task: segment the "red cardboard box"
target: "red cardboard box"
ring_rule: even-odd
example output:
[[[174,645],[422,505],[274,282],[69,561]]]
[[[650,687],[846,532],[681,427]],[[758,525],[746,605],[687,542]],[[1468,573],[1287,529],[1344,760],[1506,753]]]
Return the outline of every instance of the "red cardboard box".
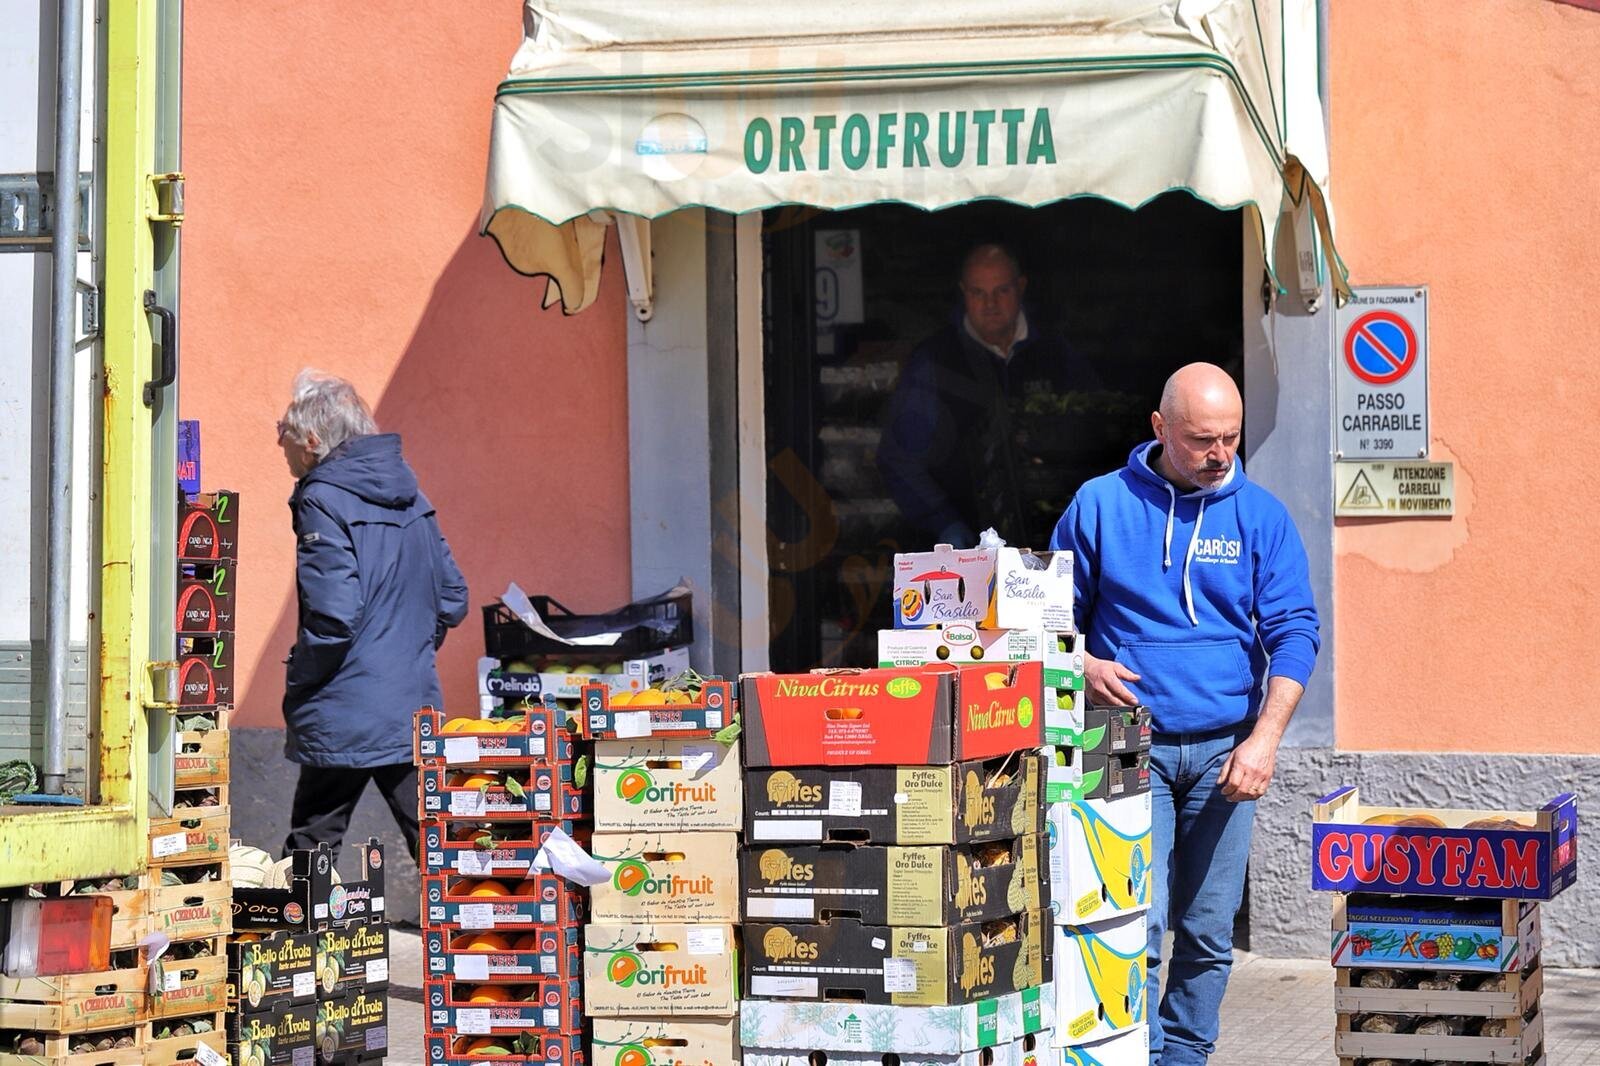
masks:
[[[486,1035],[507,1032],[513,1035],[526,1031],[578,1036],[582,1031],[582,1008],[581,981],[532,978],[521,986],[496,985],[514,996],[512,1000],[488,1004],[471,1002],[471,996],[479,984],[448,979],[426,982],[429,1028],[434,1031],[446,1030],[465,1035]]]
[[[225,631],[207,634],[179,634],[176,639],[179,673],[179,703],[184,707],[234,706],[235,701],[234,678],[234,634]]]
[[[237,532],[239,528],[239,496],[229,489],[197,494],[187,499],[180,509],[178,531],[178,555],[181,560],[203,562],[238,558]]]
[[[585,1060],[580,1036],[563,1036],[540,1033],[500,1033],[490,1037],[431,1032],[427,1033],[427,1066],[584,1066]],[[469,1048],[485,1038],[511,1050],[512,1054],[500,1055],[481,1050],[469,1053]]]
[[[178,567],[178,583],[174,628],[177,633],[205,633],[232,632],[235,628],[235,564],[231,560],[215,562],[181,562]]]
[[[746,766],[907,765],[943,765],[991,757],[1040,746],[1043,742],[1043,669],[1039,661],[977,665],[751,675],[742,680],[743,741]]]

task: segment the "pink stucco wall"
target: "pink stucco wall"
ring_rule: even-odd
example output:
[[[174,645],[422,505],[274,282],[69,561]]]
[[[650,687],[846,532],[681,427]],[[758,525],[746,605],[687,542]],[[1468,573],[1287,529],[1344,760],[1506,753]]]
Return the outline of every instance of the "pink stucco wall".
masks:
[[[441,653],[447,709],[476,708],[474,661],[483,651],[478,605],[494,600],[510,578],[584,610],[615,605],[629,594],[626,347],[620,259],[612,250],[599,303],[577,318],[537,309],[544,284],[514,275],[491,240],[476,235],[494,90],[520,38],[520,2],[421,1],[354,4],[190,4],[185,11],[184,165],[188,178],[188,216],[183,231],[183,416],[202,420],[205,481],[244,493],[239,620],[241,725],[281,726],[282,661],[294,637],[293,540],[285,502],[293,486],[273,436],[295,371],[308,364],[352,378],[372,405],[382,429],[398,431],[471,586],[474,611]]]
[[[1600,752],[1600,719],[1592,696],[1600,685],[1600,657],[1594,650],[1600,606],[1600,527],[1587,496],[1600,377],[1600,305],[1592,294],[1600,236],[1596,159],[1600,157],[1600,14],[1544,0],[1487,0],[1464,7],[1435,0],[1341,0],[1331,5],[1332,181],[1341,248],[1359,284],[1429,285],[1433,457],[1456,462],[1457,512],[1455,519],[1341,523],[1336,533],[1338,743],[1356,749]]]

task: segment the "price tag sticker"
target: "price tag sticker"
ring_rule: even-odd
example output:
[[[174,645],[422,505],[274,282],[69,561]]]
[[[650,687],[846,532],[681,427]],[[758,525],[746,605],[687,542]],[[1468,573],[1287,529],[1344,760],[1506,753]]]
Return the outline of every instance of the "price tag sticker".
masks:
[[[187,849],[187,832],[177,832],[151,838],[151,857],[158,859],[179,855]]]
[[[459,1033],[466,1035],[489,1035],[492,1030],[489,1010],[482,1008],[467,1008],[456,1011],[456,1026]]]
[[[885,993],[915,993],[917,989],[916,969],[913,960],[890,958],[883,961],[883,989]]]
[[[196,1047],[194,1059],[202,1066],[228,1066],[228,1058],[202,1042]]]
[[[305,998],[315,996],[317,982],[315,973],[310,972],[294,974],[292,981],[292,995],[296,998]]]
[[[169,971],[164,973],[163,978],[163,992],[170,992],[176,991],[181,988],[182,982],[181,973],[176,971]]]
[[[454,977],[461,980],[487,980],[489,976],[489,960],[487,956],[464,954],[452,956]]]
[[[701,927],[687,926],[686,949],[689,955],[711,955],[722,954],[726,948],[723,928],[717,926]]]
[[[454,736],[444,738],[444,753],[446,764],[454,763],[477,762],[480,757],[479,738],[472,736]]]
[[[831,816],[840,817],[859,817],[861,813],[862,786],[859,782],[843,781],[833,781],[829,787],[829,803]]]
[[[613,730],[617,739],[625,739],[647,737],[651,735],[651,723],[649,711],[620,711],[613,714]]]
[[[496,925],[493,904],[463,904],[458,910],[458,919],[463,929],[473,930],[492,929]]]
[[[465,791],[450,793],[449,811],[452,815],[465,816],[473,816],[481,814],[484,808],[484,797],[482,793],[475,791]]]
[[[374,984],[387,981],[389,977],[389,959],[375,959],[368,962],[365,975],[367,983]]]

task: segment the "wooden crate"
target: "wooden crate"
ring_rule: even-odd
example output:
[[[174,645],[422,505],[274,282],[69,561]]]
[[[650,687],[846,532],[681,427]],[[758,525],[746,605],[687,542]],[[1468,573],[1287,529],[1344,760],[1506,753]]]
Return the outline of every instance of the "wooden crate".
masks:
[[[219,1011],[152,1021],[143,1024],[142,1039],[144,1051],[143,1063],[147,1066],[195,1066],[197,1048],[203,1045],[226,1059],[226,1013]],[[156,1035],[165,1027],[196,1016],[213,1024],[213,1031],[207,1033],[162,1038]]]
[[[163,994],[152,998],[149,1014],[150,1019],[164,1019],[226,1009],[228,1000],[227,959],[222,954],[206,958],[182,960],[162,959],[163,975]]]
[[[1334,900],[1331,962],[1336,967],[1360,967],[1520,973],[1539,954],[1542,942],[1539,904],[1526,900],[1463,900],[1441,903],[1411,913],[1416,897],[1392,896],[1381,897],[1337,895]],[[1454,944],[1477,944],[1481,950],[1469,951],[1463,959],[1427,951],[1423,941],[1437,941],[1441,934],[1448,934]]]
[[[182,731],[177,734],[175,760],[175,788],[182,789],[228,784],[230,775],[230,732],[225,728],[204,731]]]
[[[227,857],[230,841],[230,821],[228,807],[207,808],[205,815],[152,819],[150,823],[150,866],[154,869],[218,862]]]
[[[163,933],[176,942],[225,936],[232,932],[232,884],[227,865],[224,861],[221,865],[221,880],[181,885],[156,887],[149,890],[149,931]]]
[[[1340,1014],[1335,1039],[1335,1052],[1342,1057],[1408,1060],[1524,1064],[1539,1057],[1544,1045],[1544,1022],[1542,1011],[1537,1011],[1528,1019],[1507,1019],[1509,1035],[1501,1037],[1420,1035],[1413,1033],[1365,1033],[1354,1029],[1356,1015]]]
[[[176,786],[174,801],[174,817],[186,818],[205,817],[215,811],[228,808],[230,795],[230,787],[225,780],[221,782]],[[212,806],[202,806],[180,807],[187,801],[199,799],[201,795],[208,792],[215,793],[218,803]]]
[[[1544,986],[1542,967],[1536,959],[1523,974],[1483,975],[1483,980],[1504,981],[1504,991],[1425,990],[1413,988],[1366,988],[1359,985],[1359,968],[1340,968],[1336,970],[1335,1008],[1338,1013],[1372,1013],[1402,1015],[1433,1015],[1496,1018],[1521,1018],[1530,1015],[1539,1002]],[[1478,976],[1468,974],[1468,980],[1478,980]]]
[[[139,1026],[123,1027],[135,1042],[133,1047],[108,1050],[73,1053],[70,1049],[72,1042],[83,1035],[71,1036],[53,1034],[43,1035],[44,1054],[34,1056],[6,1053],[0,1053],[0,1066],[143,1066],[144,1052],[138,1042],[142,1035]]]
[[[144,967],[90,973],[32,978],[0,978],[0,1028],[59,1034],[83,1033],[128,1027],[147,1018],[149,1008]]]

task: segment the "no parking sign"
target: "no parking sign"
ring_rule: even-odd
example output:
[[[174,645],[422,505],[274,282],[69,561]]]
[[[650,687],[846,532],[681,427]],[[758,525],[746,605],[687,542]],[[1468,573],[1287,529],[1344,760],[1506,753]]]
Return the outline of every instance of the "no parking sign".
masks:
[[[1423,458],[1429,453],[1426,287],[1373,287],[1355,289],[1352,300],[1336,313],[1336,452],[1339,459]]]

